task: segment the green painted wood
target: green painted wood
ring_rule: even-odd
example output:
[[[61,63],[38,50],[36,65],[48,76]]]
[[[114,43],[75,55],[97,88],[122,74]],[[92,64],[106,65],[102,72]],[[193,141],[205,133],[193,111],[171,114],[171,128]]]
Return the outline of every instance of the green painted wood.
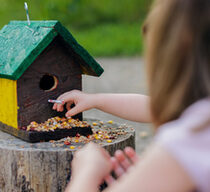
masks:
[[[40,54],[53,40],[56,36],[60,35],[67,45],[69,47],[84,61],[80,63],[82,69],[84,74],[99,76],[103,73],[103,69],[101,67],[89,54],[83,47],[79,45],[70,32],[57,21],[32,21],[30,27],[26,21],[11,21],[8,25],[4,26],[0,32],[0,77],[5,78],[16,80],[19,79],[24,72],[34,61]]]
[[[95,76],[100,76],[103,72],[104,71],[102,67],[95,61],[93,57],[91,57],[87,51],[81,46],[80,46],[68,30],[62,26],[60,22],[57,22],[54,28],[63,38],[67,44],[71,46],[76,53],[83,59],[84,63],[85,64],[81,63],[84,75],[85,74],[89,74]]]

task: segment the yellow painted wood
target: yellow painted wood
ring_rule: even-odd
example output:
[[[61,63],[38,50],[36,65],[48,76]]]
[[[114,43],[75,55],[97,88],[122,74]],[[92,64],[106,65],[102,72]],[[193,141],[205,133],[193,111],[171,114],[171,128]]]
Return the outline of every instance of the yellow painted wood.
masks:
[[[15,128],[18,128],[17,109],[18,111],[17,100],[17,81],[6,79],[0,78],[0,121],[5,124],[6,124]]]

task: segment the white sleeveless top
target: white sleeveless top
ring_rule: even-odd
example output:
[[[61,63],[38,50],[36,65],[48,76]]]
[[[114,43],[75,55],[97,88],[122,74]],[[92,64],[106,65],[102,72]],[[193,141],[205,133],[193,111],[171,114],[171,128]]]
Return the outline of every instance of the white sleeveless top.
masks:
[[[194,182],[196,184],[198,192],[210,192],[210,97],[199,101],[187,108],[178,120],[173,121],[165,124],[160,127],[157,134],[155,138],[156,142],[160,143],[180,164],[185,170]]]

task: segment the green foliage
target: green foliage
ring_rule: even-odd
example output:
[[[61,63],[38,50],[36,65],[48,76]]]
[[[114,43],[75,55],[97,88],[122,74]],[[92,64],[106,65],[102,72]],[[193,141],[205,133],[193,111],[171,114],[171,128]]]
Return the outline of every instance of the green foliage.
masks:
[[[152,0],[0,0],[0,13],[1,17],[0,22],[0,28],[11,20],[26,20],[26,16],[24,8],[24,2],[27,1],[29,8],[30,20],[59,20],[64,26],[68,26],[71,30],[76,31],[76,36],[78,35],[79,40],[86,45],[92,51],[97,55],[106,55],[123,54],[125,51],[120,47],[125,44],[131,45],[126,54],[130,55],[134,55],[140,51],[140,46],[137,46],[138,41],[134,43],[139,37],[132,37],[132,35],[139,35],[139,28],[136,23],[141,23],[144,18],[147,11]],[[112,40],[116,42],[111,47]],[[99,43],[105,45],[102,47]],[[109,49],[108,46],[111,46]]]
[[[94,56],[100,57],[107,56],[133,56],[138,55],[142,52],[143,42],[140,27],[141,26],[138,22],[133,24],[117,24],[119,25],[111,24],[106,24],[100,25],[90,29],[80,30],[71,30],[74,36],[78,41],[81,44]]]
[[[56,19],[60,21],[66,25],[70,25],[73,27],[84,27],[96,25],[103,23],[125,23],[137,21],[141,20],[144,16],[148,8],[149,4],[151,0],[28,0],[29,10],[30,16],[32,20],[46,20],[50,19],[54,20]],[[0,25],[4,25],[6,23],[10,20],[25,20],[25,13],[23,4],[25,0],[0,0],[0,12],[1,16]]]

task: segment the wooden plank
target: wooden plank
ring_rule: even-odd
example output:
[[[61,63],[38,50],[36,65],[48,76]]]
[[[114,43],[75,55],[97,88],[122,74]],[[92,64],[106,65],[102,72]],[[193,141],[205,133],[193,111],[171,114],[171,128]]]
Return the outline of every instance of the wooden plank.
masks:
[[[30,124],[30,122],[35,121],[39,123],[43,122],[52,117],[59,116],[65,116],[66,111],[59,113],[51,109],[54,104],[48,103],[48,99],[56,99],[59,95],[63,93],[74,89],[81,90],[82,88],[82,83],[81,70],[80,66],[75,63],[72,57],[65,48],[61,39],[58,36],[48,47],[35,61],[25,72],[17,82],[17,86],[18,104],[19,108],[18,113],[18,124],[19,128],[24,127]],[[58,82],[56,89],[49,91],[45,91],[40,88],[40,81],[42,77],[47,74],[52,75],[57,78]],[[75,118],[82,118],[81,114]]]
[[[12,127],[7,125],[0,122],[0,130],[10,134],[25,141],[32,143],[43,141],[58,140],[68,136],[74,137],[78,132],[80,135],[87,136],[92,134],[92,130],[91,127],[77,127],[70,129],[57,129],[54,131],[45,132],[29,131],[22,130],[16,129]]]
[[[17,102],[17,81],[13,80],[5,79],[0,78],[0,117],[0,121],[6,124],[15,128],[18,128],[18,120],[17,113],[18,109]]]

